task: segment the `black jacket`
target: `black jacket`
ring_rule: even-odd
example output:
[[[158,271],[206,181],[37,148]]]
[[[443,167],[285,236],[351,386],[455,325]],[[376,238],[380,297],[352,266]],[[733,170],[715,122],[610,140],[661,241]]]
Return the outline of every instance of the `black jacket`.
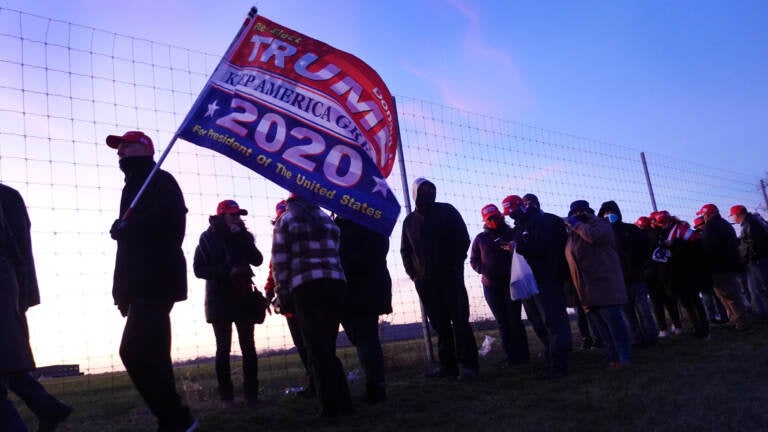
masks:
[[[181,190],[172,175],[163,170],[158,170],[134,208],[118,241],[112,291],[115,305],[126,306],[138,299],[166,302],[175,302],[187,299],[186,261],[181,247],[184,237],[187,211]],[[119,164],[125,175],[125,185],[122,191],[119,216],[123,215],[155,164],[150,156],[123,158]]]
[[[560,217],[534,209],[530,209],[515,226],[516,234],[516,250],[525,258],[539,283],[562,283],[568,275],[568,269],[565,257],[565,247],[567,236],[565,223]]]
[[[451,205],[447,203],[435,202],[425,208],[420,208],[408,215],[403,222],[403,227],[401,245],[401,255],[406,273],[413,280],[438,277],[451,269],[462,268],[470,245],[470,240],[467,228],[459,212]]]
[[[497,229],[491,229],[486,226],[483,231],[477,235],[471,245],[470,260],[471,267],[478,273],[482,275],[481,281],[484,286],[488,286],[501,287],[505,289],[509,289],[511,266],[511,252],[501,248],[500,242],[507,243],[515,238],[515,230],[505,223]]]
[[[193,266],[194,272],[197,277],[206,280],[205,315],[208,323],[220,320],[227,320],[234,321],[248,317],[247,303],[245,297],[251,290],[243,290],[241,286],[230,279],[230,273],[233,268],[240,267],[247,268],[247,278],[254,276],[250,266],[259,266],[263,261],[263,256],[255,245],[253,235],[244,229],[234,233],[223,223],[217,223],[217,218],[212,215],[209,228],[200,235],[199,243],[195,251]]]
[[[768,230],[758,218],[752,214],[747,214],[744,220],[741,224],[741,232],[739,237],[740,241],[740,254],[743,262],[755,262],[761,259],[768,257]]]
[[[0,183],[0,376],[13,372],[29,371],[35,368],[33,356],[29,342],[29,335],[25,313],[28,308],[38,304],[40,300],[32,252],[30,233],[30,223],[25,204],[21,196],[16,190]]]
[[[710,267],[713,274],[719,273],[740,272],[744,270],[739,255],[739,241],[732,226],[724,219],[720,215],[716,215],[705,224],[702,234],[703,238],[702,243],[709,262]]]
[[[618,205],[615,201],[607,201],[602,204],[598,212],[598,217],[603,217],[607,212],[612,212],[618,216],[618,221],[612,224],[617,249],[620,259],[625,282],[640,282],[644,281],[644,269],[649,256],[648,247],[648,239],[641,229],[633,224],[624,223],[622,214]]]
[[[347,297],[345,303],[345,310],[352,315],[356,313],[377,315],[388,314],[392,312],[392,283],[386,260],[389,249],[389,238],[384,236],[350,220],[337,216],[335,220],[340,229],[340,237],[339,254],[347,281]]]

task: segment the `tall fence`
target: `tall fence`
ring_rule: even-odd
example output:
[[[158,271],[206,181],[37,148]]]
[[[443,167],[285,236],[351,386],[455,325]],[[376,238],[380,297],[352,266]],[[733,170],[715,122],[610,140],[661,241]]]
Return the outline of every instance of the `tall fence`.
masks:
[[[116,243],[109,238],[108,230],[117,215],[123,179],[114,151],[104,144],[105,135],[141,129],[153,137],[158,153],[163,151],[221,56],[0,8],[0,181],[21,191],[29,209],[42,304],[29,310],[31,340],[38,365],[78,364],[87,374],[123,370],[117,353],[123,322],[110,297]],[[481,231],[480,207],[488,203],[498,203],[509,194],[537,193],[545,211],[565,216],[571,200],[586,199],[596,207],[604,200],[617,200],[628,222],[652,210],[639,150],[494,118],[404,96],[397,96],[405,171],[397,164],[388,181],[392,191],[404,201],[401,179],[407,184],[417,177],[427,177],[437,185],[438,200],[453,203],[463,215],[472,237]],[[245,220],[263,254],[270,256],[273,205],[286,196],[286,192],[225,157],[188,143],[178,142],[163,165],[181,184],[189,211],[184,251],[190,262],[198,239],[220,199],[233,198],[250,211]],[[723,210],[738,202],[753,210],[764,210],[759,177],[646,152],[649,173],[658,206],[690,221],[702,203],[713,202]],[[173,358],[179,361],[213,356],[215,349],[213,333],[203,316],[204,283],[189,272],[189,299],[176,305],[173,312]],[[393,313],[382,318],[382,332],[386,338],[417,338],[421,315],[417,295],[403,269],[399,254],[402,217],[393,233],[388,261],[393,280]],[[283,318],[271,315],[255,332],[259,351],[278,350],[293,346]],[[479,277],[467,267],[466,279],[473,322],[492,318],[483,298]],[[266,280],[266,265],[255,269],[257,284]]]

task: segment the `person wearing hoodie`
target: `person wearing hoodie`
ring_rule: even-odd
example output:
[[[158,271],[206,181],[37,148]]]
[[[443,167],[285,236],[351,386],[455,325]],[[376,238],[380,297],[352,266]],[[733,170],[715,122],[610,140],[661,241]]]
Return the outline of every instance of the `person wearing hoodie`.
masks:
[[[230,357],[233,324],[235,325],[242,354],[244,395],[248,404],[252,406],[258,401],[258,360],[254,340],[254,323],[249,313],[247,300],[253,290],[251,278],[254,274],[250,266],[260,266],[264,258],[255,245],[253,236],[247,229],[241,217],[249,213],[232,200],[224,200],[218,204],[215,215],[209,217],[209,228],[201,234],[194,255],[193,269],[197,277],[206,280],[205,307],[206,321],[212,325],[216,342],[215,370],[218,383],[218,391],[224,407],[229,408],[234,405],[234,390],[231,376]]]
[[[505,222],[502,214],[494,204],[488,204],[481,209],[481,213],[484,223],[483,231],[476,236],[471,246],[470,264],[473,269],[482,276],[481,280],[485,299],[499,327],[499,334],[504,352],[506,356],[502,367],[529,363],[530,355],[527,334],[521,317],[522,307],[522,300],[512,300],[510,294],[510,271],[511,253],[508,244],[514,240],[514,230]]]
[[[643,347],[652,346],[658,342],[658,329],[651,310],[643,270],[646,263],[646,237],[638,227],[633,224],[623,222],[622,214],[618,205],[614,200],[603,202],[598,212],[598,217],[604,218],[610,222],[613,229],[627,292],[627,301],[624,306],[624,310],[628,323],[633,344]]]
[[[414,180],[413,189],[416,209],[404,219],[401,243],[401,255],[406,273],[414,282],[417,292],[432,326],[438,334],[438,355],[441,366],[423,375],[428,378],[458,378],[465,381],[473,380],[478,377],[479,367],[477,346],[469,319],[469,302],[464,280],[464,263],[470,243],[467,227],[460,214],[451,204],[436,201],[436,186],[424,177]]]
[[[564,254],[566,238],[566,228],[562,218],[542,211],[537,196],[530,193],[519,199],[514,195],[508,197],[503,201],[504,211],[515,220],[516,235],[515,239],[516,249],[528,262],[535,277],[539,293],[531,299],[532,305],[525,303],[526,313],[536,326],[536,314],[528,311],[538,311],[546,336],[542,341],[545,346],[546,378],[559,378],[569,374],[570,352],[572,348],[572,333],[566,307],[566,294],[564,282],[567,276]]]
[[[608,349],[608,357],[610,368],[629,364],[631,359],[631,344],[627,324],[623,316],[622,309],[627,300],[626,290],[613,230],[607,220],[596,217],[594,211],[586,200],[578,200],[571,203],[566,223],[569,229],[565,252],[571,275],[582,305]]]

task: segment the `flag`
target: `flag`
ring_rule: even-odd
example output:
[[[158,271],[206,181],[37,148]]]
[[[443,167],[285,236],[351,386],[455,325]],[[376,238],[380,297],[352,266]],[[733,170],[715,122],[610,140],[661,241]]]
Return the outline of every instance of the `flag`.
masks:
[[[221,153],[290,191],[318,203],[322,207],[386,235],[391,234],[400,211],[400,205],[385,180],[393,167],[398,141],[398,127],[393,98],[377,73],[358,58],[257,15],[248,20],[209,80],[179,129],[178,136],[185,140]]]

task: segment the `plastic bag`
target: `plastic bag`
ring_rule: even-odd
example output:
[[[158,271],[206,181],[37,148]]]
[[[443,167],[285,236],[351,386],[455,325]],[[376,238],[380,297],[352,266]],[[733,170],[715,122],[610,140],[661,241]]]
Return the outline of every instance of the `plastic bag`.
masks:
[[[513,250],[511,261],[511,271],[510,294],[512,300],[523,300],[531,297],[539,292],[534,275],[529,265],[523,256]]]

